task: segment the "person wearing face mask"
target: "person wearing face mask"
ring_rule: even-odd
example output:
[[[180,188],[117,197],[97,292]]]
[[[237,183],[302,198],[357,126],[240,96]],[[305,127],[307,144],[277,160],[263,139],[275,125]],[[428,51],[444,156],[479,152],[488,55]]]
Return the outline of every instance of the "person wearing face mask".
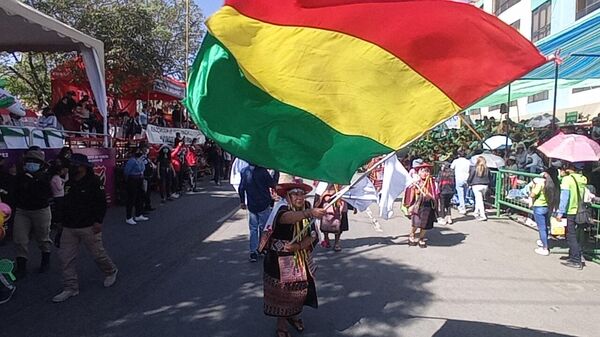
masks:
[[[29,149],[24,156],[23,170],[17,174],[16,194],[16,208],[14,224],[13,240],[15,244],[16,254],[16,268],[15,275],[19,280],[27,275],[28,248],[30,233],[34,237],[42,253],[40,272],[46,272],[49,268],[49,262],[52,243],[49,236],[51,221],[51,212],[49,202],[51,195],[50,181],[45,171],[45,153],[38,149]]]
[[[144,191],[143,186],[145,166],[142,157],[142,150],[138,148],[132,154],[132,155],[127,162],[124,169],[124,175],[126,183],[126,191],[127,195],[126,208],[126,223],[130,225],[136,225],[138,221],[145,221],[150,220],[142,214],[143,210],[143,199]],[[135,217],[133,217],[132,211],[135,206]]]
[[[69,179],[65,186],[65,201],[63,231],[60,248],[58,254],[62,264],[62,276],[63,290],[51,300],[56,303],[65,301],[79,294],[79,286],[76,263],[82,243],[105,276],[103,284],[106,288],[111,287],[116,281],[118,269],[106,252],[102,240],[102,226],[106,211],[106,197],[103,184],[93,171],[92,165],[86,155],[76,153],[72,155],[71,163],[72,167]]]

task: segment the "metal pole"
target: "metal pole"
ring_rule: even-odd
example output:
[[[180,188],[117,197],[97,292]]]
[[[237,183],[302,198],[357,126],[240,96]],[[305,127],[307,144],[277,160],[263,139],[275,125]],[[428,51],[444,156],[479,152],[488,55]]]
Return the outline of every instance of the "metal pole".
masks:
[[[185,31],[185,58],[184,62],[185,70],[185,79],[184,81],[185,85],[185,96],[187,96],[188,79],[189,57],[189,45],[190,17],[190,5],[189,0],[186,0],[186,8]],[[189,118],[187,109],[185,109],[185,116],[186,126],[189,127],[187,124],[188,118]]]
[[[507,109],[506,117],[505,122],[506,126],[506,130],[505,151],[505,159],[508,159],[509,155],[509,144],[510,126],[509,122],[510,118],[511,88],[511,84],[509,84],[508,88]]]
[[[551,125],[553,133],[556,132],[556,121],[557,101],[558,82],[559,70],[559,63],[555,59],[555,63],[554,94],[553,104],[552,123]]]

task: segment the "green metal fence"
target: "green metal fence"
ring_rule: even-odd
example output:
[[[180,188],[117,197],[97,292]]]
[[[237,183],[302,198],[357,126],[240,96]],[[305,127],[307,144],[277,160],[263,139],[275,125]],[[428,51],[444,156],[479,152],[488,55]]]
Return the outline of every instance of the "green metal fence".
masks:
[[[539,174],[534,174],[526,172],[513,171],[509,170],[499,169],[496,175],[495,201],[494,205],[496,209],[496,215],[500,216],[503,207],[517,210],[528,214],[532,214],[532,211],[529,207],[527,200],[529,196],[528,194],[521,194],[525,187],[530,184],[533,179],[539,177]]]
[[[529,195],[524,188],[531,183],[534,178],[539,177],[539,174],[533,174],[526,172],[515,171],[500,169],[495,174],[495,193],[493,193],[494,205],[498,218],[504,212],[512,210],[528,214],[532,214],[532,209],[529,207],[528,200]],[[577,235],[578,240],[582,246],[586,258],[600,264],[600,204],[590,204],[595,219],[589,227],[579,229]]]

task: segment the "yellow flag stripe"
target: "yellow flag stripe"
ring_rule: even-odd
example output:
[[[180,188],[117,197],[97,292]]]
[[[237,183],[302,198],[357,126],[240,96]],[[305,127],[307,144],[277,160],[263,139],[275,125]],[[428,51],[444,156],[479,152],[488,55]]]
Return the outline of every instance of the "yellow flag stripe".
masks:
[[[365,136],[391,148],[399,148],[462,109],[449,98],[449,97],[399,59],[379,46],[345,34],[327,30],[303,27],[273,25],[247,17],[226,5],[211,17],[207,24],[211,34],[227,47],[234,56],[248,80],[278,100],[309,112],[342,134]]]

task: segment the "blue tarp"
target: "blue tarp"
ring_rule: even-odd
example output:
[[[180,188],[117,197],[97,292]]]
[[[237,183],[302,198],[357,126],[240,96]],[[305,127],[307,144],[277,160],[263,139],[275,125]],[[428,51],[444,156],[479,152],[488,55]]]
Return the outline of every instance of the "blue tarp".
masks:
[[[558,85],[560,89],[572,87],[600,86],[600,11],[597,11],[576,22],[569,27],[558,33],[540,40],[536,44],[543,55],[552,55],[556,50],[561,49],[560,55],[564,62],[559,67],[559,78]],[[554,90],[555,62],[549,62],[526,75],[522,78],[515,81],[511,84],[511,100],[529,96],[547,90]],[[508,85],[473,105],[470,109],[490,106],[508,102]]]

